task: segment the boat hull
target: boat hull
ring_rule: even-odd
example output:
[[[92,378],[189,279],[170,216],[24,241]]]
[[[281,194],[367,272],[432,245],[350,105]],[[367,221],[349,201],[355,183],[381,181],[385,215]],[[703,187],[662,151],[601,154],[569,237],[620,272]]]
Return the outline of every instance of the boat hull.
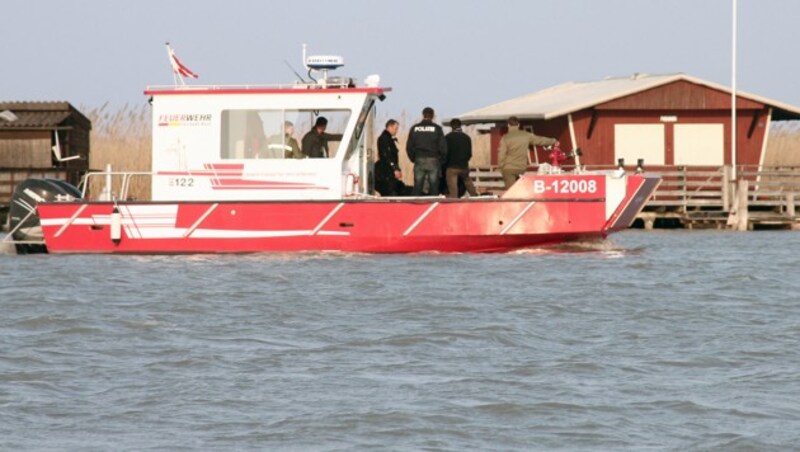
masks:
[[[658,179],[632,176],[627,178],[623,195],[615,198],[615,205],[609,208],[604,183],[597,183],[602,190],[591,193],[538,193],[517,189],[515,197],[458,199],[429,198],[361,199],[334,201],[171,202],[64,202],[42,203],[38,207],[47,248],[50,253],[130,253],[137,254],[208,253],[241,253],[275,251],[329,251],[391,253],[436,252],[500,252],[590,238],[601,238],[610,233],[628,226],[657,185]],[[520,181],[533,188],[533,176]]]

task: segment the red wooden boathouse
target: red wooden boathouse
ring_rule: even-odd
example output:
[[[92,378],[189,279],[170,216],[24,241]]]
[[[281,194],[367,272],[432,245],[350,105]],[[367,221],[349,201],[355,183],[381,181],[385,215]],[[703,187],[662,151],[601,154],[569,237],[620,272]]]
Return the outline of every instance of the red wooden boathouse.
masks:
[[[589,82],[570,82],[458,115],[464,124],[492,124],[491,133],[492,164],[496,164],[497,151],[500,139],[507,129],[505,122],[510,115],[519,117],[524,127],[539,135],[556,137],[565,149],[581,148],[584,152],[581,163],[585,165],[613,165],[622,157],[628,165],[635,165],[637,158],[643,158],[647,167],[678,166],[709,166],[718,167],[732,164],[730,137],[731,113],[731,92],[727,87],[684,74],[658,75],[635,74],[629,77],[611,78]],[[773,100],[739,91],[737,99],[737,165],[758,166],[763,165],[770,125],[774,121],[800,119],[800,108]],[[532,154],[532,161],[546,162],[544,150],[537,150],[538,155]]]

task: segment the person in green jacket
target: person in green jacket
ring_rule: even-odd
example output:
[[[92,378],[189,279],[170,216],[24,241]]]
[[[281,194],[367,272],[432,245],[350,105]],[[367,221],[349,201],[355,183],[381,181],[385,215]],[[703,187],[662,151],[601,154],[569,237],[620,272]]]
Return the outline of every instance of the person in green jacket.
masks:
[[[521,129],[519,119],[513,116],[508,119],[508,133],[502,137],[499,147],[498,161],[500,169],[506,189],[509,189],[526,170],[529,163],[529,151],[532,145],[551,146],[558,143],[556,139],[538,136],[534,134]]]
[[[262,150],[259,156],[261,158],[272,158],[301,159],[306,157],[301,151],[298,142],[294,137],[294,127],[293,123],[289,121],[284,121],[284,133],[275,135],[269,137],[266,143],[266,149]]]

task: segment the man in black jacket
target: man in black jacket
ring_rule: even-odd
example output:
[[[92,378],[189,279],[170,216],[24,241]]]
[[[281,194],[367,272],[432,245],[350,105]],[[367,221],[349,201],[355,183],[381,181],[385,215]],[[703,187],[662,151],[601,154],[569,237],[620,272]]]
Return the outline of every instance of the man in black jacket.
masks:
[[[328,122],[325,117],[320,116],[316,120],[314,127],[310,131],[306,133],[302,139],[302,152],[309,158],[328,158],[328,141],[332,136],[325,133]]]
[[[397,142],[396,136],[399,126],[398,121],[391,119],[387,121],[385,129],[379,137],[377,141],[378,153],[379,158],[375,165],[375,189],[383,196],[398,196],[403,194],[402,192],[405,186],[402,182],[402,173],[399,166]]]
[[[461,130],[461,121],[455,117],[450,123],[452,130],[446,137],[447,151],[448,149],[445,175],[448,191],[447,198],[459,198],[459,181],[462,181],[467,192],[472,196],[477,196],[477,192],[469,176],[469,164],[472,154],[472,147],[471,138]]]
[[[423,191],[423,186],[427,180],[429,187],[429,196],[439,196],[439,182],[441,170],[441,163],[445,160],[447,153],[447,147],[442,128],[433,122],[434,110],[427,106],[423,111],[423,121],[411,127],[406,146],[406,150],[409,158],[414,164],[414,183],[413,196],[420,196]]]

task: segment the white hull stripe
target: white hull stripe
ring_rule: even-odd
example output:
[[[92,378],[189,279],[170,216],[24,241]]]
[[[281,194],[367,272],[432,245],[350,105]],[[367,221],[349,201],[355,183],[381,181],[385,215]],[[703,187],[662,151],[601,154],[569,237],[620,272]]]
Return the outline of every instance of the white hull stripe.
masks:
[[[246,230],[204,229],[196,228],[188,239],[196,238],[217,239],[235,239],[285,237],[294,237],[314,235],[327,236],[350,236],[350,231],[308,230]],[[184,238],[190,228],[176,228],[173,224],[149,224],[145,226],[140,223],[136,229],[138,233],[128,234],[129,239],[169,239]],[[85,218],[76,219],[70,223],[68,218],[42,219],[42,226],[77,225],[89,226],[96,225],[110,225],[110,216],[103,216],[103,218],[96,218],[102,221],[95,221],[95,219]],[[135,226],[133,220],[123,218],[122,222],[125,227]],[[130,231],[126,227],[126,232]]]
[[[77,218],[86,208],[89,204],[82,204],[75,212],[62,226],[55,234],[54,237],[59,237]]]
[[[533,206],[536,203],[532,201],[527,204],[525,208],[513,218],[511,222],[506,225],[500,233],[500,235],[505,235]]]
[[[312,231],[311,230],[309,235],[314,235],[318,234],[328,221],[343,207],[344,203],[339,203]]]
[[[305,230],[289,230],[285,231],[275,230],[274,231],[266,230],[261,231],[257,230],[229,230],[207,229],[197,229],[191,236],[191,238],[262,238],[285,237],[295,237],[308,236],[313,231]],[[345,231],[319,231],[316,235],[333,236],[349,236],[351,232]]]
[[[214,203],[207,209],[189,229],[185,233],[183,237],[187,237],[191,235],[208,216],[218,207],[219,203]]]
[[[41,226],[55,226],[82,225],[86,226],[97,225],[101,226],[110,225],[110,215],[98,215],[91,218],[78,218],[72,221],[68,218],[61,218],[41,219]],[[120,222],[124,226],[166,226],[173,227],[176,221],[172,218],[168,218],[160,219],[156,218],[150,219],[135,219],[123,217]]]
[[[409,227],[403,234],[403,236],[407,236],[431,213],[439,204],[439,202],[435,202],[411,225]]]

